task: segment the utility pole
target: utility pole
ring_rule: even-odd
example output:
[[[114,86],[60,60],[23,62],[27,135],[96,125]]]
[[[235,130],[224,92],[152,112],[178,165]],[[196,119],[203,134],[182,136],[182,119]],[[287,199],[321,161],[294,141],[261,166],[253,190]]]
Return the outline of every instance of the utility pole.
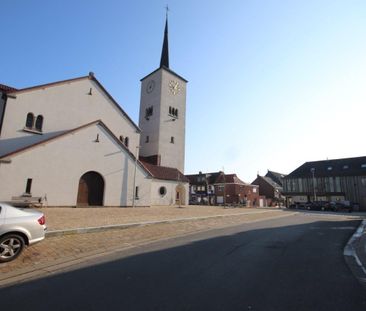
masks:
[[[132,206],[134,209],[135,205],[136,188],[136,175],[137,163],[138,155],[138,151],[140,147],[138,146],[136,146],[136,150],[134,170],[133,187],[133,195]]]
[[[317,200],[316,195],[315,180],[315,168],[311,168],[312,175],[313,181],[313,189],[314,197],[313,201],[315,202]]]

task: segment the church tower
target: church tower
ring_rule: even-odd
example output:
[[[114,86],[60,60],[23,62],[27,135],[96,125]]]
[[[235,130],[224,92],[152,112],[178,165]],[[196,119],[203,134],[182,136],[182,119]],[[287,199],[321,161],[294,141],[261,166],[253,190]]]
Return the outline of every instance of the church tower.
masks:
[[[185,146],[185,127],[186,105],[186,85],[188,81],[183,78],[171,70],[169,66],[168,33],[168,19],[166,19],[163,44],[161,56],[160,67],[148,75],[141,79],[141,94],[139,120],[139,126],[142,131],[140,138],[140,156],[147,162],[158,165],[176,168],[184,174]]]

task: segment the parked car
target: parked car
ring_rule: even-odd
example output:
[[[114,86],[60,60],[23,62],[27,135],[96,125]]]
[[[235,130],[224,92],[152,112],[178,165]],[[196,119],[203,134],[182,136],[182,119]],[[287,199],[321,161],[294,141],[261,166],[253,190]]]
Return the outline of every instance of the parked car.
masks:
[[[352,212],[353,208],[351,203],[348,201],[337,201],[335,202],[330,202],[331,210],[335,211],[335,212],[339,211],[343,211]]]
[[[45,222],[45,218],[44,214],[38,211],[26,208],[17,208],[5,203],[0,203],[0,263],[8,262],[18,257],[26,246],[31,245],[44,239],[47,228]]]

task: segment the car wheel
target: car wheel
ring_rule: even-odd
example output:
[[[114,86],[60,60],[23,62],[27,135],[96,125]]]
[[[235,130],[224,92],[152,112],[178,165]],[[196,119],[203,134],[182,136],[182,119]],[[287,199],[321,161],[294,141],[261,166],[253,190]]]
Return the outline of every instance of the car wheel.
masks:
[[[23,238],[19,235],[15,234],[8,234],[10,235],[3,236],[0,240],[0,263],[7,262],[8,262],[15,259],[16,258],[20,255],[24,248],[25,243]]]

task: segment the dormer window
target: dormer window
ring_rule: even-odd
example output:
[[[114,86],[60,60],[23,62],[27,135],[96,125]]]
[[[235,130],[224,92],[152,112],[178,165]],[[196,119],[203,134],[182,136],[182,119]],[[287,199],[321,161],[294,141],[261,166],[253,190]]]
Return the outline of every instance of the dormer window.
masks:
[[[334,168],[331,166],[330,166],[326,169],[329,171],[330,171]]]
[[[344,165],[343,168],[345,170],[349,168],[349,166],[348,165]]]
[[[365,163],[361,165],[361,168],[366,168],[366,163]]]

